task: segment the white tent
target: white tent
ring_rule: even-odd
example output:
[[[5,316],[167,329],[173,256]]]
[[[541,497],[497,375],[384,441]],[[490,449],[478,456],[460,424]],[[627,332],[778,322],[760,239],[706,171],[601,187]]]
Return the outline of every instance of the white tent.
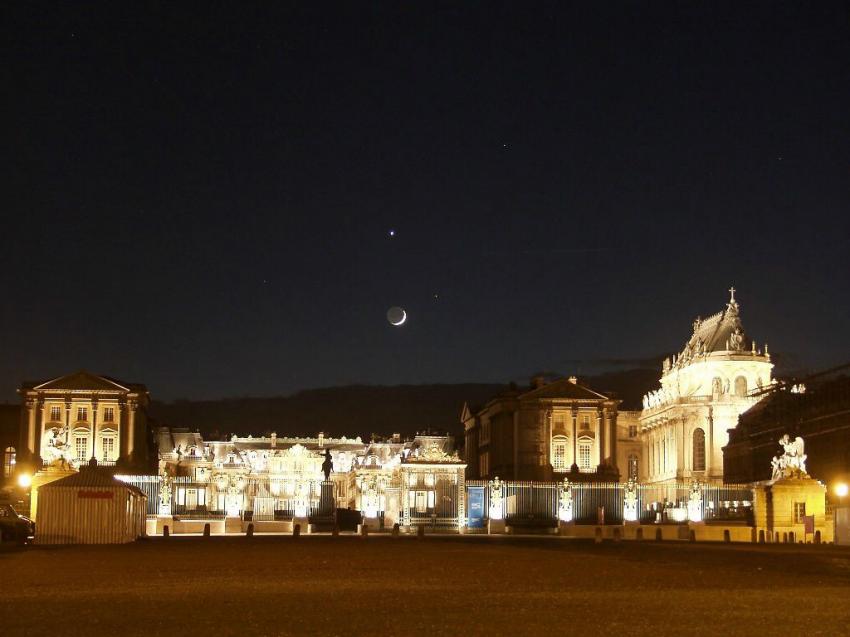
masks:
[[[45,485],[38,490],[38,515],[35,540],[36,544],[102,544],[131,542],[145,535],[146,497],[138,488],[118,480],[102,469],[95,467],[82,467],[78,473]]]

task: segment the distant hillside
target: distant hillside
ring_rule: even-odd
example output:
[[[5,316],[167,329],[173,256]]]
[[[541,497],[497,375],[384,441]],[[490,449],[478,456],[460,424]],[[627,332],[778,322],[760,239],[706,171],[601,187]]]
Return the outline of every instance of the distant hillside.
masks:
[[[319,430],[334,436],[343,435],[368,437],[371,433],[411,435],[427,428],[446,430],[457,435],[461,433],[459,418],[463,403],[483,404],[506,386],[491,384],[444,384],[438,385],[366,386],[361,385],[306,390],[287,397],[258,397],[200,401],[152,402],[150,415],[158,424],[196,429],[207,435],[260,434],[274,430],[280,435],[315,435]],[[622,409],[640,409],[640,396],[656,386],[660,373],[656,370],[638,369],[579,379],[586,385],[603,393],[613,393],[623,401]]]

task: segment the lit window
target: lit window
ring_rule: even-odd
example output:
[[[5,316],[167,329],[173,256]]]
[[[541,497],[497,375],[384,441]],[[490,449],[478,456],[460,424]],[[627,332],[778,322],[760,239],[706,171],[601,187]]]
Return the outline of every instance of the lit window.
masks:
[[[115,437],[112,436],[102,437],[101,443],[102,451],[102,459],[105,461],[113,461],[116,459],[115,454]]]
[[[105,407],[104,410],[104,422],[114,422],[114,407]]]
[[[88,442],[88,438],[84,436],[75,436],[75,456],[78,461],[83,461],[87,460],[88,456],[87,448]]]
[[[580,470],[585,471],[589,471],[591,468],[591,453],[592,443],[588,441],[581,441],[578,446],[579,464],[578,462]]]
[[[206,506],[206,488],[198,488],[197,493],[197,502],[199,506]]]
[[[435,492],[433,491],[428,491],[427,494],[427,504],[428,508],[434,508],[435,504]]]
[[[408,481],[408,485],[411,486],[416,486],[418,482],[417,474],[413,473],[412,472],[409,476]]]
[[[637,436],[637,425],[629,425],[628,432],[629,438],[633,438]]]
[[[426,474],[425,479],[425,484],[426,486],[433,487],[435,483],[435,478],[434,474]]]
[[[698,471],[705,471],[705,434],[703,429],[698,428],[693,431],[693,470]]]
[[[11,476],[15,466],[16,462],[16,451],[14,447],[9,446],[5,450],[4,454],[3,467],[3,476],[7,477]]]
[[[581,428],[586,430],[591,428],[590,427],[590,415],[585,413],[582,417],[581,426]]]
[[[629,479],[637,480],[638,476],[638,458],[636,454],[631,454],[628,459],[628,475]]]
[[[183,506],[185,506],[186,502],[186,488],[178,488],[176,495],[176,504]]]
[[[553,440],[552,449],[552,466],[556,471],[565,470],[567,469],[567,462],[566,455],[567,441],[563,438],[557,438]]]
[[[489,452],[485,452],[480,454],[479,455],[479,474],[481,477],[485,477],[489,475]]]
[[[85,407],[78,407],[77,412],[77,421],[85,422],[87,419],[88,409]]]
[[[61,417],[61,406],[52,406],[50,413],[50,418],[52,422],[60,422],[62,418]]]
[[[423,513],[427,511],[426,502],[427,502],[426,495],[426,491],[416,491],[416,512]]]
[[[793,507],[794,523],[796,524],[803,523],[803,519],[806,515],[806,506],[805,502],[794,502]]]

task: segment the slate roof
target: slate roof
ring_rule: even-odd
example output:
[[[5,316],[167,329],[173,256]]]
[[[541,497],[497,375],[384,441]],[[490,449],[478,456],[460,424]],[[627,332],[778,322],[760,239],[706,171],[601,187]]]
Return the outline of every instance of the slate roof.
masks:
[[[142,491],[136,487],[130,484],[117,479],[108,471],[98,467],[82,466],[79,472],[49,483],[39,488],[39,490],[61,487],[77,488],[84,487],[123,487],[140,494],[145,495]]]
[[[519,399],[534,398],[561,398],[573,400],[608,400],[609,397],[594,391],[580,384],[571,382],[569,379],[564,378],[552,382],[535,389],[533,389],[520,395]]]

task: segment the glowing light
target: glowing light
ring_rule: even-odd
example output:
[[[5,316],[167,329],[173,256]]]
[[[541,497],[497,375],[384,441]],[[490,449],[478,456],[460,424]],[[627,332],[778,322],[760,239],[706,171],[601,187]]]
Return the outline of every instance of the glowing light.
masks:
[[[32,483],[32,476],[26,473],[22,473],[18,475],[17,482],[20,487],[25,488],[29,488]]]
[[[845,497],[850,489],[846,483],[839,483],[834,487],[834,491],[837,496],[841,498]]]

